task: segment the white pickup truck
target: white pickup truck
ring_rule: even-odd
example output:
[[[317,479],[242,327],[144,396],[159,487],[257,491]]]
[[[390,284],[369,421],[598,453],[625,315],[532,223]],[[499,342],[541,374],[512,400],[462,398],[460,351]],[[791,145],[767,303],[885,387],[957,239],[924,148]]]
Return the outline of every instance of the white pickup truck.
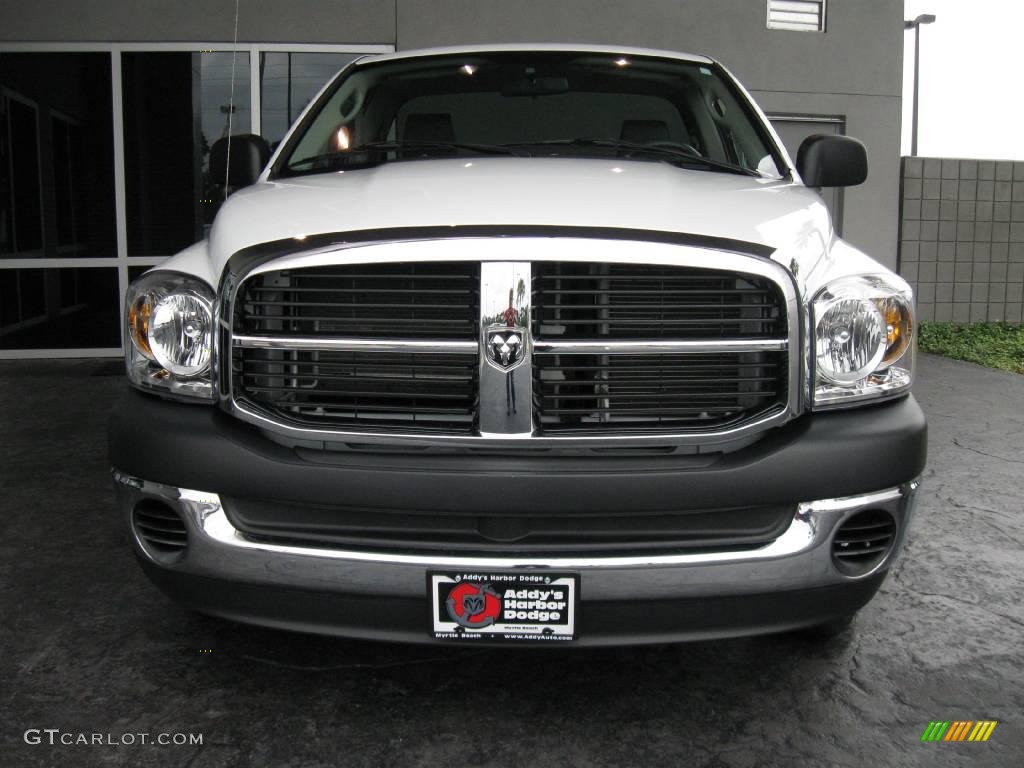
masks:
[[[874,595],[901,547],[926,456],[926,422],[912,395],[916,321],[907,283],[836,235],[816,188],[860,184],[868,174],[865,147],[849,137],[812,136],[792,162],[760,110],[730,74],[711,58],[658,51],[570,45],[508,45],[415,51],[362,58],[347,67],[315,98],[273,154],[258,136],[237,136],[213,146],[210,171],[234,188],[205,239],[136,280],[127,294],[127,393],[110,426],[110,452],[120,505],[144,570],[163,591],[200,611],[258,624],[348,636],[417,642],[600,645],[708,638],[845,624]]]

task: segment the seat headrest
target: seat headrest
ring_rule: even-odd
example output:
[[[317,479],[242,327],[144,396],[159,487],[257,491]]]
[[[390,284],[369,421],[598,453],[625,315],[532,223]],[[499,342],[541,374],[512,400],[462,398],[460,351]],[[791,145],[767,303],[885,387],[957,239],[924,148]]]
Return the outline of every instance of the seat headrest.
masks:
[[[456,141],[451,114],[444,113],[422,113],[420,114],[411,114],[406,117],[402,139],[409,140],[448,142]]]
[[[622,126],[619,138],[624,141],[628,141],[633,143],[648,144],[655,142],[668,141],[670,137],[667,124],[660,120],[624,120]]]

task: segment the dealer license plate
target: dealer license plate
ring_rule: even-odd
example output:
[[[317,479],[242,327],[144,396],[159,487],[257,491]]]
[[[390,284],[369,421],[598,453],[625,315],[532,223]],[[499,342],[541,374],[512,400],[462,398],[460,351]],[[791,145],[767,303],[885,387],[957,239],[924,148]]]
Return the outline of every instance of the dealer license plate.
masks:
[[[579,575],[532,571],[510,572],[447,572],[428,572],[428,589],[430,597],[432,622],[431,630],[434,638],[454,641],[551,642],[576,640],[576,625],[579,591]]]

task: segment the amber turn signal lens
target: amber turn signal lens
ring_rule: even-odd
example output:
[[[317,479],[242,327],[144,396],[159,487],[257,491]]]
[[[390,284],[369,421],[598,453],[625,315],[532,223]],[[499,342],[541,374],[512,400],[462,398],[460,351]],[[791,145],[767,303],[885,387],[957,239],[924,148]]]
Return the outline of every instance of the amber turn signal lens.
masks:
[[[909,347],[913,331],[912,315],[908,306],[904,303],[894,298],[887,298],[878,303],[886,324],[886,350],[880,366],[886,367],[900,359]]]
[[[129,307],[127,321],[129,333],[132,342],[138,351],[151,360],[155,360],[149,341],[149,328],[152,312],[152,306],[147,297],[142,295]]]

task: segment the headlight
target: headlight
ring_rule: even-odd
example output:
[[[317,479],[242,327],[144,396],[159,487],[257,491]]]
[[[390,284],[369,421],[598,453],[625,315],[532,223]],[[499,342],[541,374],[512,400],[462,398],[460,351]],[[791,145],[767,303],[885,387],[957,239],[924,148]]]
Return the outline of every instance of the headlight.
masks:
[[[911,291],[901,280],[876,276],[844,277],[829,284],[817,294],[812,307],[813,327],[814,405],[819,406],[840,404],[855,400],[872,399],[897,394],[909,389],[912,381],[914,359],[913,348],[914,318]]]
[[[207,284],[193,277],[175,272],[157,271],[145,275],[130,285],[126,299],[127,334],[131,342],[126,349],[127,374],[131,382],[140,388],[157,391],[183,398],[211,400],[213,396],[211,369],[213,329],[213,291]]]

